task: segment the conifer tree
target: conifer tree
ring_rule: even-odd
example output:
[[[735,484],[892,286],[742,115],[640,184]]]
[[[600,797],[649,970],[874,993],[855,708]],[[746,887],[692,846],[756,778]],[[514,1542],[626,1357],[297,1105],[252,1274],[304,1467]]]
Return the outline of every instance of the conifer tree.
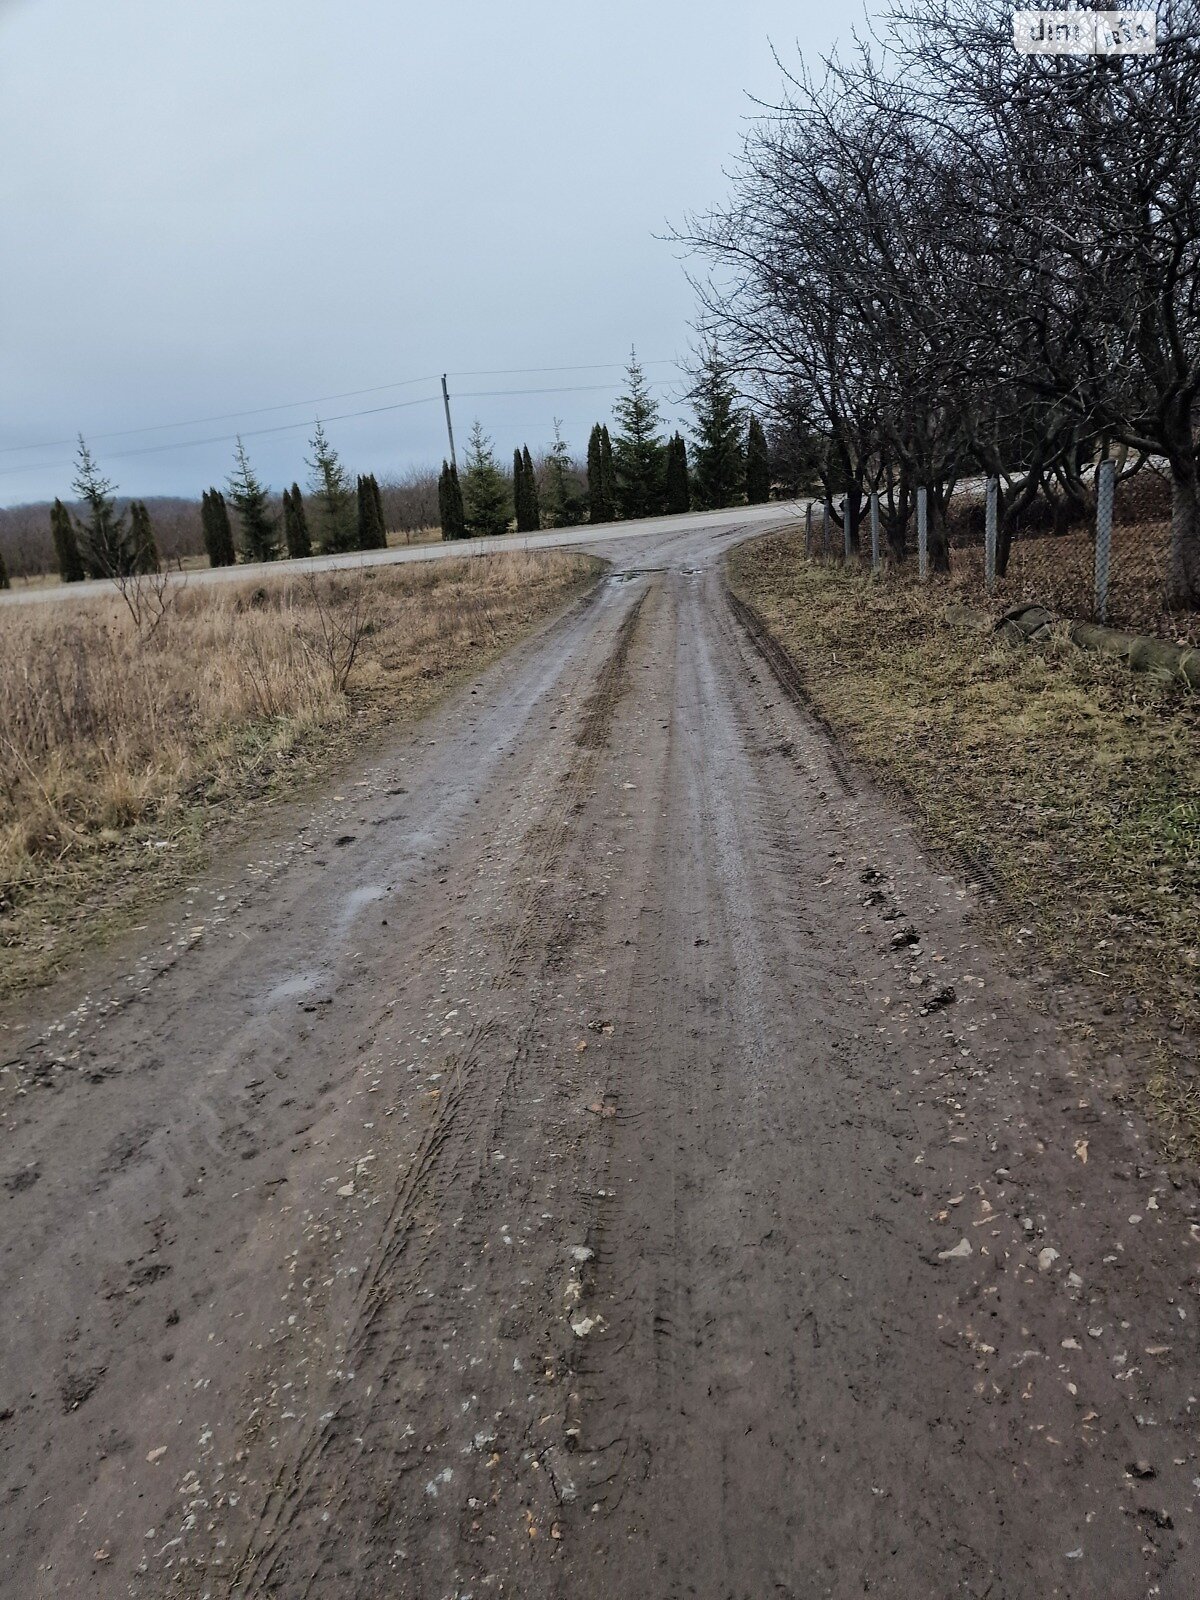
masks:
[[[702,509],[717,509],[732,505],[741,495],[744,484],[744,467],[740,435],[742,423],[735,392],[718,345],[710,344],[704,348],[689,397],[696,417],[696,425],[693,435],[693,485],[697,506]]]
[[[616,485],[616,478],[611,438],[607,424],[602,424],[600,443],[600,474],[604,503],[609,514],[609,521],[614,519],[618,516]]]
[[[667,449],[665,484],[666,512],[671,513],[687,512],[690,508],[690,495],[688,467],[685,442],[677,431],[669,442]]]
[[[372,550],[384,547],[386,543],[383,527],[378,490],[372,478],[361,474],[357,480],[357,549]]]
[[[594,424],[589,435],[586,460],[586,471],[589,507],[588,519],[590,524],[597,524],[607,520],[603,514],[600,428],[599,424]]]
[[[317,507],[318,538],[321,551],[328,553],[343,552],[353,548],[356,535],[354,493],[348,474],[318,420],[310,446],[314,454],[307,460],[311,470],[311,496]]]
[[[763,504],[769,500],[771,489],[771,469],[768,448],[764,431],[756,416],[752,416],[749,423],[746,456],[746,497],[749,504]]]
[[[140,574],[149,574],[159,571],[160,559],[148,509],[142,501],[133,501],[129,508],[131,537],[133,549],[133,571]]]
[[[277,555],[276,520],[271,511],[268,491],[257,478],[240,437],[238,437],[234,469],[228,480],[229,494],[238,516],[245,559],[252,562],[273,561]]]
[[[583,492],[567,445],[561,434],[561,420],[556,418],[554,422],[554,439],[545,457],[546,514],[551,526],[557,528],[576,525],[583,520],[585,508]]]
[[[660,415],[634,350],[627,368],[627,391],[616,403],[614,411],[619,430],[613,448],[617,506],[625,518],[646,517],[662,509],[664,453],[663,444],[659,435]]]
[[[515,448],[513,455],[513,468],[512,479],[516,529],[518,533],[527,531],[527,500],[525,488],[523,459],[520,448]]]
[[[439,515],[444,540],[456,540],[466,537],[465,512],[462,491],[456,468],[453,464],[444,461],[438,487]]]
[[[304,559],[312,555],[312,545],[303,498],[298,484],[294,482],[290,491],[284,490],[283,509],[285,542],[288,556],[293,559]]]
[[[69,512],[60,499],[56,498],[51,511],[51,532],[60,576],[63,583],[81,582],[86,575],[73,523]]]
[[[379,539],[378,548],[387,549],[387,526],[381,490],[378,482],[373,473],[368,480],[370,484],[375,505]]]
[[[11,589],[11,582],[2,551],[0,551],[0,591]]]
[[[125,513],[117,513],[114,495],[115,485],[102,475],[81,434],[78,440],[76,476],[72,484],[83,507],[83,516],[76,519],[80,551],[89,577],[112,578],[129,575],[134,570],[134,548]]]
[[[470,433],[462,491],[467,530],[478,536],[500,535],[507,531],[511,515],[509,487],[495,460],[492,444],[477,418]]]
[[[539,531],[541,523],[541,512],[539,488],[536,474],[528,447],[524,445],[522,453],[523,472],[527,506],[528,531]]]
[[[227,507],[222,493],[214,487],[202,495],[202,533],[207,554],[212,567],[230,566],[236,564],[236,552]]]

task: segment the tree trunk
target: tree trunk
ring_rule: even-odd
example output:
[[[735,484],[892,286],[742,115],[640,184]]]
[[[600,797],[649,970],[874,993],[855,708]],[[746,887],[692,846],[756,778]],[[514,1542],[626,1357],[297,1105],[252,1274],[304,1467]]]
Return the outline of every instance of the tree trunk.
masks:
[[[947,574],[951,571],[949,547],[945,516],[945,507],[942,495],[932,488],[927,495],[928,541],[928,558],[931,571]]]
[[[1197,498],[1197,472],[1195,456],[1189,452],[1187,457],[1172,462],[1172,507],[1170,553],[1168,571],[1168,601],[1171,606],[1182,609],[1200,606],[1200,509]]]

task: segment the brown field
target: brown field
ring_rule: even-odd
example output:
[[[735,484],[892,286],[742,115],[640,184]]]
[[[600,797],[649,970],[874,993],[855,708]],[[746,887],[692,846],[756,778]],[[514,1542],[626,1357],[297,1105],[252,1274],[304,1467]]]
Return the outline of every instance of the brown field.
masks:
[[[787,536],[746,545],[731,557],[731,579],[794,658],[810,703],[887,791],[903,799],[932,843],[949,853],[987,893],[1014,943],[1067,980],[1094,990],[1097,1015],[1111,1015],[1110,1030],[1127,1034],[1130,1060],[1148,1064],[1136,1088],[1149,1098],[1170,1143],[1200,1154],[1200,701],[1183,686],[1164,684],[1070,643],[1064,631],[1046,645],[1013,647],[949,625],[944,612],[955,586],[875,581],[866,573],[803,559],[803,537]]]
[[[99,940],[198,865],[214,828],[251,805],[287,794],[361,741],[363,734],[420,713],[449,685],[474,672],[595,577],[599,564],[585,556],[513,554],[304,578],[282,574],[263,584],[184,587],[162,617],[149,593],[141,629],[119,596],[62,607],[13,608],[0,615],[0,994],[45,977],[82,945]]]

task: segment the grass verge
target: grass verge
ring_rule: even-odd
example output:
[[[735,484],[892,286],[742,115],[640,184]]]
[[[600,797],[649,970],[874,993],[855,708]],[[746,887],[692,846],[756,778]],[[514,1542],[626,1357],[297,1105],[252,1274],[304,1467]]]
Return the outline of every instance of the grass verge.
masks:
[[[593,558],[556,553],[509,553],[425,564],[181,590],[163,612],[148,593],[138,621],[120,597],[0,612],[0,1003],[46,980],[89,947],[101,944],[202,867],[219,832],[233,822],[243,834],[250,819],[361,750],[365,738],[422,715],[448,688],[481,670],[532,627],[592,584],[601,567]]]
[[[802,537],[788,535],[748,543],[730,555],[729,578],[735,593],[752,605],[792,658],[813,707],[881,786],[907,803],[927,841],[952,855],[991,896],[1008,935],[1063,974],[1095,991],[1101,1009],[1133,1034],[1144,1072],[1138,1087],[1173,1154],[1200,1157],[1200,1077],[1197,1070],[1200,992],[1200,699],[1058,639],[1045,646],[1010,647],[948,624],[939,587],[887,582],[804,558]]]

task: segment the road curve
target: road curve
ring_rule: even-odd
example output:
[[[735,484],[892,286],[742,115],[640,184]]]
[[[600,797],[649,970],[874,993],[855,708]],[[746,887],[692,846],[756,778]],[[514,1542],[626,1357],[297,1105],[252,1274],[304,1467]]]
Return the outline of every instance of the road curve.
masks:
[[[794,502],[780,502],[765,506],[748,506],[717,512],[697,512],[652,519],[544,531],[536,534],[521,534],[330,555],[267,563],[243,563],[227,568],[206,568],[171,577],[172,584],[198,585],[252,581],[317,572],[367,568],[434,560],[493,555],[509,551],[530,551],[554,549],[611,549],[628,542],[675,535],[685,531],[699,534],[740,526],[750,530],[794,523],[802,509]],[[14,589],[0,592],[0,606],[71,601],[114,594],[113,583],[103,580],[89,580],[76,584]]]
[[[1194,1192],[1163,1177],[1141,1128],[1046,1013],[1062,1000],[1008,971],[982,935],[972,892],[921,854],[906,823],[847,764],[787,690],[787,670],[724,593],[721,554],[746,530],[727,521],[611,545],[612,575],[440,709],[250,843],[28,1027],[0,1033],[4,1205],[0,1209],[0,1595],[301,1600],[670,1597],[1193,1597],[1198,1593]]]

